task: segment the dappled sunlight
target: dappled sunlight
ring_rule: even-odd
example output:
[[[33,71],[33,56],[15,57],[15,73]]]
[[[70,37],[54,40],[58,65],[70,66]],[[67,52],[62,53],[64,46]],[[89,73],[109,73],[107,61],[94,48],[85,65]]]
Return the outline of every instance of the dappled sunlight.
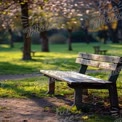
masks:
[[[40,69],[45,69],[64,70],[77,70],[79,69],[79,65],[75,63],[75,60],[77,56],[78,52],[87,52],[92,53],[94,52],[93,47],[95,45],[97,45],[101,43],[94,43],[87,45],[89,44],[81,43],[73,43],[73,51],[68,51],[67,49],[67,45],[65,44],[60,45],[56,44],[50,45],[51,51],[52,52],[41,52],[40,49],[40,45],[32,45],[33,50],[37,51],[36,52],[34,57],[32,57],[32,60],[24,61],[22,59],[22,53],[20,49],[20,48],[22,44],[20,43],[15,43],[15,48],[3,50],[2,51],[0,54],[0,61],[1,65],[0,69],[0,74],[24,74],[36,72],[39,72]],[[121,46],[122,45],[113,44],[109,44],[107,45],[101,44],[101,46],[103,49],[107,49],[108,50],[107,54],[110,55],[122,55]],[[7,62],[7,65],[4,65],[3,62]],[[8,47],[8,45],[4,46],[7,47]],[[114,46],[113,47],[113,48],[110,47]]]
[[[110,49],[108,53],[110,53],[110,55],[116,55],[117,53],[118,56],[122,56],[122,53],[120,49],[120,51],[118,50],[119,51],[115,50],[113,51],[111,50]]]
[[[97,121],[104,122],[108,121],[111,122],[120,118],[121,120],[122,94],[122,74],[121,70],[122,44],[122,31],[120,18],[122,2],[121,0],[70,0],[1,0],[0,5],[0,66],[0,121],[8,121],[12,119],[16,121],[33,121],[55,121],[56,118],[58,121],[80,121],[93,122]],[[119,109],[117,97],[119,98],[120,110],[119,114]],[[60,110],[64,107],[63,111]],[[115,88],[117,83],[117,89]],[[101,89],[103,90],[96,90]]]
[[[112,44],[108,46],[113,47],[117,49],[120,48],[122,48],[122,44]]]
[[[17,60],[17,63],[19,59],[20,61],[22,57],[22,53],[17,51],[15,52],[11,52],[7,51],[9,52],[4,52],[0,53],[0,57],[1,57],[0,61],[4,61],[11,62],[15,61],[14,64]]]
[[[70,54],[66,53],[62,53],[56,52],[44,53],[45,52],[41,53],[40,51],[40,55],[37,55],[43,58],[41,59],[50,58],[75,58],[76,56],[76,54],[72,54],[68,53]],[[38,52],[38,54],[39,54],[39,53]]]
[[[47,83],[46,79],[38,77],[39,78],[37,78],[33,77],[35,78],[20,80],[16,80],[10,81],[12,80],[6,80],[5,82],[1,82],[0,90],[1,90],[0,96],[3,97],[9,97],[9,98],[13,97],[11,98],[16,97],[21,98],[30,97],[32,96],[33,98],[34,95],[39,97],[40,95],[43,96],[44,96],[44,91],[46,94],[47,86],[46,88],[47,84]]]
[[[45,93],[48,91],[48,78],[46,78],[42,76],[38,77],[28,78],[21,80],[7,80],[3,82],[0,83],[0,97],[16,98],[20,98],[37,97],[44,97],[49,96]],[[73,89],[69,88],[65,82],[58,82],[60,83],[56,83],[56,95],[63,95],[72,94],[73,96]]]
[[[1,48],[10,48],[10,46],[5,44],[1,44],[0,47]]]
[[[17,47],[13,49],[6,51],[1,52],[0,55],[1,61],[0,59],[1,67],[0,66],[1,71],[0,74],[22,74],[34,72],[39,72],[40,69],[63,69],[67,68],[67,71],[70,67],[70,69],[73,68],[68,66],[70,66],[68,62],[72,62],[71,64],[75,62],[75,58],[77,54],[68,53],[60,52],[61,51],[45,53],[46,52],[40,52],[38,49],[41,47],[36,45],[37,49],[36,51],[37,51],[35,55],[32,60],[27,61],[23,61],[22,58],[22,53],[19,48],[20,47],[17,43]],[[4,65],[3,62],[7,62],[7,65]],[[22,68],[19,67],[23,66],[22,67]],[[15,69],[17,70],[14,70]]]
[[[23,72],[29,72],[27,73],[32,72],[33,69],[29,66],[25,65],[19,65],[13,62],[14,63],[9,62],[5,61],[7,62],[0,62],[0,67],[1,71],[0,69],[0,74],[23,74]]]

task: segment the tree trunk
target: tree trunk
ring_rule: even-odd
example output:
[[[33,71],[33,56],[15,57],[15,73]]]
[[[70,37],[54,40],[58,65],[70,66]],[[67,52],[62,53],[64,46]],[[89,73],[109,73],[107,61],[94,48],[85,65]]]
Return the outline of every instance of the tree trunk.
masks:
[[[72,40],[71,36],[72,32],[72,29],[68,29],[69,34],[68,45],[68,50],[71,51],[73,50],[72,45]]]
[[[115,29],[112,28],[111,25],[112,27],[111,23],[109,23],[107,24],[109,31],[112,42],[113,43],[118,43],[117,32],[118,27]]]
[[[121,30],[122,32],[122,24],[120,24],[122,20],[119,18],[118,18],[117,22],[118,20],[117,25],[117,26],[113,33],[112,34],[113,40],[114,38],[113,43],[119,43],[118,34],[118,30]],[[122,11],[121,7],[122,5],[122,0],[120,0],[116,2],[113,0],[111,0],[111,1],[113,8],[117,8],[116,7],[118,8],[118,12],[115,11],[115,16],[118,17],[116,16],[121,15]]]
[[[41,46],[42,44],[42,52],[49,52],[49,46],[48,42],[47,31],[43,31],[39,33],[41,34],[40,35],[42,39]]]
[[[121,37],[118,37],[118,41],[119,44],[119,39],[122,41],[122,19],[118,19],[117,32],[118,36],[119,36],[118,32],[119,33],[120,31],[120,34]],[[119,2],[118,9],[120,17],[122,14],[122,6],[121,8],[122,4],[122,0],[120,0]]]
[[[108,38],[107,34],[107,30],[105,29],[105,25],[108,26],[108,30],[110,37],[111,41],[114,43],[115,38],[114,29],[112,28],[112,24],[110,22],[106,22],[105,20],[105,23],[103,31],[104,44],[108,43],[107,42],[107,38]],[[106,19],[109,18],[108,13],[106,11],[104,14],[104,18]]]
[[[85,40],[88,45],[90,43],[89,40],[88,28],[86,27],[84,28],[85,36]]]
[[[118,44],[121,40],[122,42],[122,20],[118,20],[118,21],[116,32],[117,38],[117,42]]]
[[[14,48],[14,42],[13,38],[14,40],[14,35],[10,26],[8,28],[8,32],[9,32],[11,36],[10,43],[10,48]]]
[[[107,40],[108,36],[107,35],[107,31],[105,30],[103,30],[103,36],[104,40],[103,43],[106,44],[107,44]]]
[[[23,0],[18,1],[20,2],[21,8],[21,14],[23,15],[21,15],[23,30],[26,30],[28,31],[24,31],[23,32],[24,43],[23,54],[23,58],[21,59],[26,60],[31,60],[31,40],[29,36],[29,28],[28,30],[27,29],[29,26],[29,21],[28,17],[29,19],[28,10],[28,2],[24,2]],[[22,3],[23,2],[25,3]]]

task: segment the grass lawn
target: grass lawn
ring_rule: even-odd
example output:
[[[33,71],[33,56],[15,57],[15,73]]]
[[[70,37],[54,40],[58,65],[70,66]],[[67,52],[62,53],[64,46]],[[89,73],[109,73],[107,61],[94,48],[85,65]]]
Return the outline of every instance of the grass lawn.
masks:
[[[50,51],[52,52],[47,53],[41,52],[41,46],[39,45],[32,45],[32,50],[36,50],[37,51],[35,55],[31,61],[25,61],[21,60],[22,58],[22,52],[20,51],[20,47],[22,47],[22,43],[15,43],[15,48],[11,49],[8,45],[0,45],[0,75],[11,74],[23,74],[34,73],[38,73],[40,69],[45,69],[66,70],[78,70],[79,68],[79,64],[75,64],[75,60],[77,56],[78,52],[87,52],[92,53],[94,52],[93,47],[93,46],[98,45],[97,43],[89,44],[89,45],[82,43],[77,43],[73,44],[73,51],[68,51],[67,49],[67,45],[50,45]],[[0,97],[19,98],[30,97],[34,96],[35,97],[46,97],[45,93],[47,90],[48,79],[44,77],[40,76],[41,77],[37,77],[20,80],[7,80],[3,82],[2,80],[0,83]],[[108,50],[107,54],[110,55],[115,55],[122,56],[122,45],[114,44],[106,44],[108,45],[101,44],[101,48],[103,49],[107,49]],[[64,95],[68,95],[68,97],[72,97],[73,91],[73,90],[68,87],[67,87],[66,83],[61,82],[63,83],[57,83],[56,86],[56,94]],[[89,90],[89,93],[104,98],[108,97],[106,93],[108,92],[105,90],[99,90],[99,92],[94,90]],[[121,73],[118,79],[118,85],[117,83],[119,96],[121,101],[120,102],[122,105],[122,73]],[[94,74],[89,74],[104,79],[106,79],[108,74],[102,73],[98,73]],[[103,117],[101,121],[100,122],[106,121],[109,122],[113,122],[113,118],[112,120],[108,117]],[[95,122],[94,118],[90,118],[87,122]],[[95,117],[99,119],[98,115]]]
[[[41,46],[39,45],[32,45],[32,50],[36,50],[37,52],[31,61],[25,61],[21,60],[22,58],[22,52],[20,51],[20,47],[22,47],[22,45],[21,43],[17,43],[13,49],[9,48],[9,46],[7,45],[0,45],[0,74],[22,74],[35,72],[39,72],[40,69],[50,69],[69,70],[77,70],[79,65],[77,64],[75,64],[75,59],[79,51],[80,52],[87,52],[92,53],[94,52],[93,47],[95,45],[99,45],[95,43],[94,44],[90,44],[88,45],[83,43],[79,43],[73,44],[73,51],[68,51],[67,49],[67,45],[50,45],[50,49],[51,51],[50,53],[46,53],[39,51],[41,50]],[[117,45],[109,44],[107,45],[101,44],[101,48],[109,50],[108,51],[107,55],[117,55],[122,56],[122,50],[121,45]]]

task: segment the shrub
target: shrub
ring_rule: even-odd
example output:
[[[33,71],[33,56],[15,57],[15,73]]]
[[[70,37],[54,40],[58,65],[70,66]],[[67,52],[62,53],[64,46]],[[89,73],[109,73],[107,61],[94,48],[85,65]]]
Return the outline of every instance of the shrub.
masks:
[[[49,42],[53,44],[65,44],[67,39],[66,37],[60,34],[54,34],[56,35],[51,35],[53,36],[49,37]]]

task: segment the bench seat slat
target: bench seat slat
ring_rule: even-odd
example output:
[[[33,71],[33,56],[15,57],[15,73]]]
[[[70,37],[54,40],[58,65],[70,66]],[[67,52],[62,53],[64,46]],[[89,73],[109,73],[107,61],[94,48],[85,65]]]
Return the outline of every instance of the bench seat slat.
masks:
[[[46,70],[40,70],[40,72],[50,77],[52,77],[56,79],[68,82],[69,84],[74,83],[102,83],[103,84],[108,83],[112,83],[110,81],[106,81],[98,78],[95,78],[91,76],[89,76],[75,72],[71,71],[60,71]]]
[[[105,62],[118,63],[120,61],[120,57],[118,56],[107,56],[103,55],[91,54],[81,53],[81,51],[78,55],[79,58],[82,58],[86,59],[100,61]]]
[[[86,65],[93,66],[99,68],[107,69],[111,70],[115,70],[117,66],[117,64],[109,63],[105,62],[101,62],[90,60],[83,59],[81,58],[77,58],[76,61],[76,63],[78,63]]]

